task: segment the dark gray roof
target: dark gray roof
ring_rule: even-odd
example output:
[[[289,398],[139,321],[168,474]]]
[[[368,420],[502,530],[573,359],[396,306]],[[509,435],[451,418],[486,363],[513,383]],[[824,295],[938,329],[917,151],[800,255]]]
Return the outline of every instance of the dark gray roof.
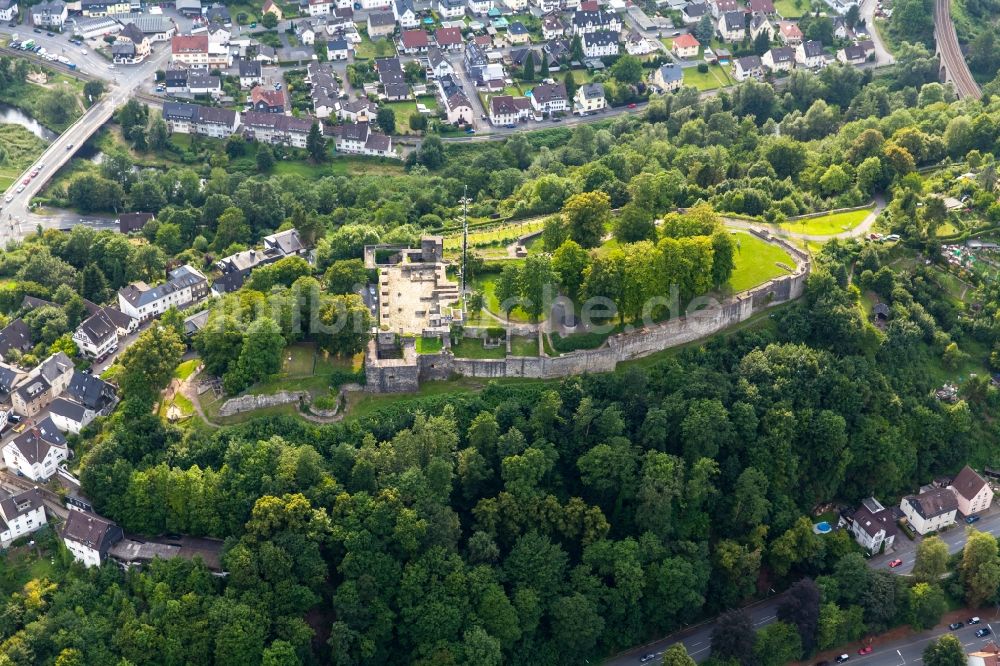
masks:
[[[579,10],[574,13],[572,20],[572,24],[576,27],[581,28],[599,25],[609,25],[614,19],[614,14],[600,10],[593,11]]]
[[[552,101],[565,100],[567,96],[565,84],[561,82],[553,84],[542,84],[535,86],[532,90],[532,97],[541,104]]]
[[[917,514],[926,519],[942,515],[957,510],[958,506],[954,493],[946,488],[936,488],[917,495],[910,495],[905,498]]]
[[[745,29],[745,18],[744,20],[745,12],[732,11],[730,12],[726,12],[723,16],[723,21],[726,29],[730,31]]]
[[[117,337],[117,326],[105,315],[103,311],[99,311],[81,323],[78,328],[93,344],[98,345],[105,341],[111,337]]]
[[[762,66],[762,62],[759,56],[754,55],[750,56],[746,56],[736,59],[736,62],[742,70],[747,71],[758,69]]]
[[[8,393],[13,389],[14,385],[21,375],[17,370],[9,366],[4,365],[0,365],[0,392],[4,393]]]
[[[896,524],[891,511],[887,509],[874,513],[862,504],[855,512],[852,518],[858,526],[870,536],[873,537],[881,530],[885,530],[886,539],[896,534]]]
[[[283,255],[294,255],[304,251],[304,246],[297,230],[293,228],[263,237],[263,240],[266,247],[276,247]]]
[[[581,36],[583,41],[587,45],[607,46],[613,44],[617,44],[619,40],[619,35],[612,31],[598,30]]]
[[[50,413],[78,423],[82,423],[86,416],[86,408],[80,404],[62,397],[57,397],[49,406]]]
[[[683,11],[686,14],[691,17],[700,17],[708,13],[710,11],[706,3],[698,3],[692,2],[685,7]]]
[[[848,60],[864,60],[867,56],[865,49],[861,46],[856,44],[845,46],[844,49],[845,55]]]
[[[63,538],[79,543],[96,550],[103,554],[115,543],[123,538],[122,529],[114,523],[93,513],[74,510],[70,510],[61,532]]]
[[[794,60],[794,49],[790,47],[778,47],[770,49],[772,60],[775,63],[789,62]]]
[[[119,34],[119,37],[125,37],[131,40],[133,43],[138,44],[145,40],[145,36],[140,28],[135,23],[127,23]]]
[[[35,376],[24,382],[16,389],[16,393],[25,403],[29,403],[37,397],[49,390],[51,386],[48,380],[40,376]]]
[[[395,19],[392,13],[388,12],[371,12],[368,17],[368,21],[370,25],[379,27],[394,26],[395,24]]]
[[[683,78],[683,69],[673,63],[669,63],[661,66],[659,69],[660,74],[664,82],[670,82],[681,81]]]
[[[31,350],[34,346],[32,341],[29,327],[21,318],[17,318],[0,331],[0,355],[6,355],[13,349],[23,353]]]
[[[238,63],[239,76],[244,77],[259,77],[261,74],[261,65],[259,61],[241,59]]]
[[[380,151],[388,151],[391,145],[391,140],[388,136],[375,132],[369,133],[369,135],[365,145],[366,149]]]
[[[13,443],[30,464],[38,463],[43,461],[52,447],[66,448],[67,444],[65,437],[60,433],[50,418],[47,417],[36,425],[30,428],[14,439]]]
[[[988,483],[970,467],[966,465],[955,478],[951,483],[951,487],[959,494],[967,500],[973,500]]]
[[[817,57],[823,55],[823,46],[821,42],[814,40],[807,40],[802,43],[802,47],[806,57]]]
[[[589,83],[580,87],[580,91],[584,99],[601,99],[604,95],[604,89],[602,83]]]
[[[101,411],[115,396],[115,390],[112,385],[96,376],[74,371],[70,383],[66,389],[65,394],[86,407],[95,411]]]
[[[144,283],[136,283],[128,285],[119,290],[119,294],[135,307],[140,307],[157,301],[169,294],[190,286],[194,286],[198,281],[205,281],[205,277],[198,272],[186,265],[172,271],[170,280],[155,287],[150,287]],[[227,111],[223,109],[209,109],[213,111]]]
[[[42,495],[38,489],[34,488],[15,494],[10,494],[5,491],[0,492],[0,496],[7,495],[0,500],[0,512],[2,512],[4,527],[18,517],[44,507]]]
[[[509,25],[508,29],[508,33],[513,34],[522,35],[529,34],[529,30],[519,21],[515,21]]]
[[[198,114],[199,106],[194,104],[190,104],[177,102],[164,102],[162,115],[165,120],[178,120],[192,122],[196,120]]]

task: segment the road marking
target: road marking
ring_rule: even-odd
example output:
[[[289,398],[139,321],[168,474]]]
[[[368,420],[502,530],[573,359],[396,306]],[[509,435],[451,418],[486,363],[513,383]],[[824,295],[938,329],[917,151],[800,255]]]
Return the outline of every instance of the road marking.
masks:
[[[694,652],[689,653],[689,656],[693,656],[709,649],[709,647],[706,647],[701,649]]]
[[[756,626],[760,625],[771,620],[776,618],[776,615],[772,615],[761,619],[761,620],[753,624]]]

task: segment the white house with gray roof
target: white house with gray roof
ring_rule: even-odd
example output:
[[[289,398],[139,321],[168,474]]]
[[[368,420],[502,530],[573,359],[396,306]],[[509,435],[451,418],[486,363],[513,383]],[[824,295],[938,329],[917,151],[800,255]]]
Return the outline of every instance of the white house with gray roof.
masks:
[[[50,418],[46,418],[27,429],[4,446],[2,451],[5,465],[33,481],[44,481],[56,473],[59,463],[69,458],[69,449],[65,438]]]
[[[18,538],[36,531],[47,523],[41,492],[35,488],[15,494],[0,490],[0,547],[6,548]]]
[[[61,531],[61,536],[65,545],[77,561],[83,563],[85,567],[99,566],[107,555],[112,546],[124,538],[122,529],[114,523],[102,517],[92,513],[79,510],[70,510],[65,523]]]
[[[203,274],[188,264],[171,271],[168,282],[152,287],[144,282],[135,282],[120,289],[118,293],[119,309],[125,314],[142,322],[158,316],[171,307],[182,308],[199,301],[208,294],[208,282]]]

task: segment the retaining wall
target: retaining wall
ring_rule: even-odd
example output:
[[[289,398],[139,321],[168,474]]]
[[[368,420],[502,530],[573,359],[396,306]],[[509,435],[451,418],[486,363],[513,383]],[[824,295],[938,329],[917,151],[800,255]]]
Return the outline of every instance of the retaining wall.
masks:
[[[717,333],[771,306],[797,299],[802,295],[810,269],[810,262],[807,254],[784,239],[770,236],[766,230],[751,229],[750,232],[785,249],[796,261],[795,272],[734,296],[721,303],[635,331],[621,333],[608,338],[607,345],[595,350],[582,350],[555,357],[533,357],[507,356],[501,359],[476,359],[456,358],[449,350],[433,354],[419,355],[404,346],[403,359],[378,360],[373,341],[366,356],[366,390],[370,392],[403,392],[416,390],[421,382],[447,379],[457,376],[491,379],[508,377],[549,379],[581,374],[613,371],[618,363],[643,357]]]

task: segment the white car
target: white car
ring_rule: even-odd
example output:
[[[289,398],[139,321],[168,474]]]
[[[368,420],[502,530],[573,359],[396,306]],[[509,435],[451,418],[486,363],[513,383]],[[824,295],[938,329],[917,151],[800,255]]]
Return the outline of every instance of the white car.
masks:
[[[80,51],[81,54],[85,55],[89,54],[88,53],[87,49],[81,48]]]
[[[22,183],[17,186],[16,191],[17,193],[21,193],[25,189],[25,185]]]
[[[10,203],[12,200],[14,196],[13,194],[7,194],[5,197],[5,201],[6,203]]]

